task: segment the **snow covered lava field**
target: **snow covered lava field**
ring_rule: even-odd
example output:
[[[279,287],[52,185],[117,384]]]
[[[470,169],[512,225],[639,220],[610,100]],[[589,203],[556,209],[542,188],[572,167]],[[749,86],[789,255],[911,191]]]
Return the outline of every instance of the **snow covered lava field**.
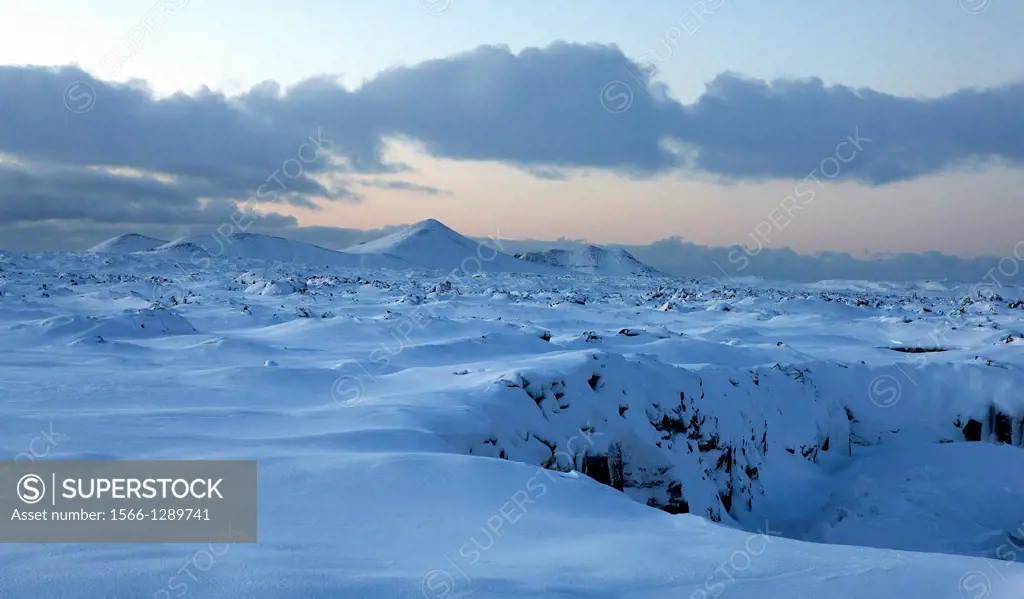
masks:
[[[230,597],[266,599],[509,597],[692,598],[732,597],[1007,598],[1024,594],[1024,432],[1024,310],[1021,289],[921,284],[822,283],[814,285],[734,284],[653,276],[604,276],[569,272],[495,253],[443,228],[428,233],[363,247],[364,266],[268,260],[228,253],[195,261],[194,245],[133,253],[0,254],[0,447],[5,459],[254,459],[260,463],[260,542],[255,545],[0,545],[0,597],[15,599]]]

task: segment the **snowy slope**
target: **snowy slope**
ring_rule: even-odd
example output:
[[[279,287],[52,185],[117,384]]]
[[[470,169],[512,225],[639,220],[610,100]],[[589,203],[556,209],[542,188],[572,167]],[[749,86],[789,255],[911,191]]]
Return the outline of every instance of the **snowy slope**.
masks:
[[[0,455],[64,459],[259,459],[260,542],[255,545],[0,545],[0,596],[18,599],[251,596],[260,599],[523,597],[860,597],[994,599],[1019,595],[1021,576],[1024,439],[1024,311],[1019,287],[990,292],[942,285],[850,285],[725,287],[685,280],[620,277],[528,277],[484,269],[477,277],[334,267],[234,257],[193,266],[180,292],[154,293],[175,276],[174,262],[142,254],[0,254]],[[912,353],[892,350],[938,346],[944,351]]]
[[[124,253],[151,250],[167,243],[166,241],[138,234],[130,233],[114,237],[99,244],[86,251],[98,253]]]
[[[515,255],[520,259],[528,261],[590,274],[612,276],[639,275],[663,275],[660,272],[642,263],[623,248],[607,248],[591,245],[570,249],[554,249],[543,252],[528,252]]]
[[[377,239],[347,248],[345,252],[359,255],[397,258],[409,267],[445,271],[463,271],[471,274],[482,270],[490,272],[513,272],[547,274],[567,274],[556,268],[530,263],[485,246],[458,233],[437,220],[428,219]]]
[[[789,532],[814,541],[843,544],[986,556],[995,559],[1013,561],[1024,548],[1024,515],[1021,511],[1021,499],[1024,495],[1024,477],[1018,475],[1024,468],[1024,452],[1018,447],[1002,444],[947,443],[922,446],[911,452],[901,447],[870,447],[850,467],[828,481],[829,497],[818,520],[806,530]],[[784,531],[787,525],[778,519],[778,527]]]

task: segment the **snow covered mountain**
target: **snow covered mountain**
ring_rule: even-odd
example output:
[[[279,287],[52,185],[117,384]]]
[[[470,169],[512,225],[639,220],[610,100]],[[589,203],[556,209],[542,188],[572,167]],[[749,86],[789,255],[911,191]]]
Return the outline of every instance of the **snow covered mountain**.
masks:
[[[431,270],[477,272],[515,272],[545,274],[565,274],[565,272],[553,267],[527,262],[483,245],[460,234],[435,219],[427,219],[381,238],[346,248],[342,251],[352,254],[396,258],[411,267]]]
[[[333,265],[358,266],[359,260],[332,250],[279,237],[252,233],[234,233],[226,236],[215,234],[197,235],[180,237],[152,250],[164,254],[172,254],[195,251],[198,247],[210,255],[273,261]]]
[[[96,246],[89,251],[100,253],[126,253],[139,252],[153,256],[204,265],[217,258],[227,258],[350,268],[426,270],[473,274],[479,272],[512,272],[555,275],[568,273],[557,265],[547,265],[519,259],[465,237],[437,220],[428,219],[377,239],[338,251],[271,235],[248,233],[188,235],[167,242],[134,234],[121,235]]]
[[[199,264],[205,264],[214,259],[226,257],[261,261],[350,268],[402,268],[407,266],[399,260],[386,256],[358,256],[280,237],[253,233],[234,233],[229,235],[209,234],[185,236],[160,245],[144,252],[151,255]]]
[[[623,248],[607,248],[591,245],[570,249],[554,249],[542,252],[528,252],[516,254],[517,258],[531,262],[591,274],[613,276],[644,275],[651,276],[664,274],[641,262]]]
[[[127,233],[112,238],[94,246],[86,251],[97,253],[127,253],[150,250],[158,247],[167,243],[166,241],[134,233]]]

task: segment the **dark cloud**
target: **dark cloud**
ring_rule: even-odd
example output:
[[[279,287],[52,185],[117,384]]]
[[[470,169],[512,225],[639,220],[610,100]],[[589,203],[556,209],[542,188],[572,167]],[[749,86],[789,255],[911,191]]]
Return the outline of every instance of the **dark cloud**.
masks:
[[[878,185],[991,161],[1019,165],[1024,158],[1024,113],[1018,109],[1024,96],[1022,83],[987,90],[968,90],[938,98],[904,98],[840,85],[826,86],[820,79],[762,81],[725,73],[715,79],[692,105],[670,99],[664,86],[650,80],[651,73],[634,64],[614,46],[557,43],[543,49],[529,48],[517,54],[502,46],[482,47],[467,53],[385,71],[356,90],[347,90],[329,78],[313,79],[285,92],[270,84],[243,97],[249,110],[270,112],[273,121],[302,129],[321,127],[339,134],[338,151],[353,170],[397,170],[382,161],[383,140],[392,137],[417,141],[432,155],[452,159],[501,161],[521,168],[534,176],[549,177],[574,167],[612,170],[635,177],[688,168],[736,180],[843,176]]]
[[[267,122],[266,116],[247,111],[239,101],[207,90],[157,99],[141,84],[104,84],[76,68],[0,67],[0,154],[12,156],[25,165],[15,169],[0,162],[0,182],[13,184],[0,191],[0,219],[81,218],[127,222],[207,222],[221,213],[231,214],[233,202],[251,198],[268,203],[284,203],[315,208],[312,197],[359,202],[359,197],[341,182],[328,189],[312,177],[331,168],[330,140],[314,126],[302,131]],[[146,174],[142,177],[115,174],[126,168]]]
[[[242,102],[204,88],[190,95],[180,93],[157,100],[143,84],[103,84],[78,68],[7,67],[0,67],[0,105],[0,151],[29,159],[79,165],[129,167],[222,183],[230,191],[255,188],[289,159],[298,158],[299,148],[317,137],[317,127],[298,129],[268,121],[266,115],[247,110]],[[326,170],[328,162],[315,144],[305,149],[301,170],[291,164],[295,178],[288,179],[289,188],[299,192],[322,193],[327,192],[308,179],[308,175]],[[83,113],[73,111],[88,107]]]
[[[1024,158],[1024,83],[983,90],[968,90],[935,99],[905,98],[808,79],[766,82],[724,73],[692,104],[680,104],[615,46],[557,43],[514,53],[504,46],[485,46],[466,53],[385,71],[352,91],[330,77],[311,78],[286,90],[269,81],[233,97],[206,89],[157,99],[143,83],[105,84],[77,68],[0,67],[0,155],[31,166],[3,170],[9,186],[0,197],[2,219],[23,221],[46,217],[194,222],[246,198],[313,207],[317,198],[354,202],[362,198],[350,188],[354,176],[407,171],[409,166],[387,162],[382,155],[388,138],[414,141],[432,155],[451,159],[501,161],[543,178],[572,176],[574,168],[610,170],[634,178],[687,168],[733,180],[844,176],[875,185],[992,162],[1020,165]],[[374,182],[368,185],[436,194],[437,189],[400,182]],[[115,174],[125,167],[144,173],[144,178]],[[67,168],[44,182],[43,169]]]
[[[203,180],[165,181],[154,177],[117,174],[90,168],[33,164],[21,165],[0,163],[0,223],[44,221],[58,219],[88,219],[96,222],[115,223],[172,223],[217,224],[228,219],[236,209],[234,202],[216,196],[219,191]],[[208,198],[201,204],[199,198]]]
[[[383,189],[407,191],[421,193],[434,196],[448,193],[435,187],[411,183],[412,182],[401,181],[375,180],[362,180],[358,183],[365,187],[369,187]]]
[[[590,167],[654,172],[675,166],[678,160],[659,143],[682,117],[682,107],[672,102],[658,102],[649,94],[635,94],[629,110],[613,115],[602,103],[601,92],[609,82],[637,72],[631,62],[614,46],[557,43],[543,49],[529,48],[515,55],[506,47],[482,47],[472,52],[384,72],[357,90],[358,104],[377,116],[382,135],[407,136],[423,143],[430,154],[457,159],[496,160],[524,166]]]
[[[246,210],[233,200],[223,196],[224,190],[204,179],[162,178],[139,174],[113,173],[102,169],[61,165],[0,163],[0,223],[26,223],[57,220],[85,220],[97,223],[118,223],[122,226],[145,224],[172,224],[176,226],[200,226],[219,225],[241,217]],[[272,226],[297,225],[296,218],[265,210],[258,213],[260,222]]]
[[[868,90],[859,90],[839,85],[826,86],[818,79],[767,82],[726,74],[715,79],[695,104],[686,107],[686,117],[677,135],[696,149],[695,168],[735,179],[780,178],[803,178],[816,171],[816,176],[846,175],[871,184],[883,184],[972,165],[988,159],[1020,165],[1024,160],[1024,113],[1019,108],[1024,102],[1024,85],[1018,84],[996,89],[968,90],[935,99],[902,98]]]

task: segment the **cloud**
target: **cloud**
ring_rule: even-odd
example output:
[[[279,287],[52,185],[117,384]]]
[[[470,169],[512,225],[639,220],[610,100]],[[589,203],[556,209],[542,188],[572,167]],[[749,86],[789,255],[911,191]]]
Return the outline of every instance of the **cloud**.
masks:
[[[384,172],[400,170],[402,165],[387,165],[381,156],[387,138],[412,140],[434,157],[461,160],[501,161],[538,177],[565,176],[565,169],[605,169],[636,177],[687,169],[735,180],[804,178],[816,170],[821,178],[840,174],[866,184],[880,185],[992,162],[1020,165],[1024,159],[1024,114],[1018,108],[1024,98],[1024,83],[983,90],[969,89],[937,98],[905,98],[874,91],[824,83],[817,78],[762,81],[726,72],[707,84],[705,92],[691,105],[672,100],[663,84],[652,80],[650,71],[639,68],[615,46],[556,43],[544,48],[528,48],[516,54],[503,46],[484,46],[470,52],[384,71],[353,91],[328,78],[314,79],[285,91],[270,83],[242,97],[249,111],[266,111],[273,122],[289,123],[300,129],[321,126],[339,136],[339,149],[351,169]]]
[[[44,221],[58,219],[84,219],[105,223],[143,223],[218,224],[228,221],[237,209],[237,204],[224,197],[217,197],[223,192],[207,181],[195,179],[169,180],[146,175],[120,174],[82,167],[29,164],[0,163],[0,223]],[[266,217],[279,224],[294,222],[294,218],[268,213]]]
[[[115,219],[118,205],[145,221],[160,218],[197,218],[196,206],[212,201],[214,206],[247,200],[315,207],[319,200],[358,202],[362,197],[350,189],[352,176],[406,172],[410,167],[383,158],[388,140],[411,140],[435,157],[460,160],[501,161],[538,177],[570,177],[576,169],[603,169],[635,178],[673,171],[711,174],[730,181],[841,175],[873,186],[995,162],[1017,166],[1024,162],[1024,84],[960,92],[937,98],[903,98],[874,91],[825,84],[819,79],[761,81],[724,73],[708,84],[705,93],[690,105],[677,102],[615,46],[559,43],[514,53],[504,46],[484,46],[463,54],[390,69],[350,91],[333,77],[311,78],[287,89],[270,80],[233,97],[206,89],[158,99],[143,82],[102,83],[78,68],[0,66],[0,154],[27,165],[20,181],[45,167],[68,169],[42,186],[37,206],[11,205],[29,202],[22,189],[7,190],[2,197],[4,219],[33,219],[67,206],[67,217]],[[368,184],[433,194],[437,189],[398,182]],[[83,179],[97,186],[74,208]],[[118,174],[124,169],[142,172],[149,180]],[[106,169],[109,176],[99,177],[79,169]]]
[[[635,95],[631,109],[621,114],[610,114],[601,103],[600,91],[610,80],[623,78],[634,65],[614,46],[556,43],[544,49],[528,48],[515,55],[505,46],[482,47],[467,53],[386,71],[364,85],[354,94],[365,112],[378,115],[379,134],[409,137],[421,142],[432,155],[453,159],[494,160],[522,166],[589,167],[653,172],[674,167],[678,160],[659,143],[682,117],[682,107],[672,102],[657,102],[650,94]]]
[[[383,189],[409,191],[434,196],[443,194],[447,195],[449,193],[435,187],[411,183],[412,182],[400,181],[378,180],[362,180],[358,182],[362,186]]]
[[[205,222],[214,213],[233,210],[232,203],[247,200],[318,208],[311,198],[346,201],[360,201],[342,180],[334,179],[331,185],[322,184],[320,176],[331,171],[330,139],[314,126],[302,131],[266,122],[266,117],[246,110],[237,100],[206,90],[156,99],[143,84],[102,84],[77,68],[0,67],[0,151],[9,158],[0,174],[6,182],[19,183],[0,192],[0,218],[39,219],[49,210],[51,218],[59,217],[59,205],[67,208],[63,217],[144,222],[171,218],[184,222]],[[88,101],[90,109],[83,113],[72,112],[75,100]],[[145,174],[141,176],[121,174],[125,169]],[[15,172],[9,164],[23,165]]]
[[[1024,115],[1019,108],[1024,102],[1024,85],[1018,84],[995,89],[963,91],[935,99],[902,98],[869,90],[858,90],[841,85],[825,86],[820,79],[761,81],[724,73],[706,86],[706,92],[684,111],[686,116],[678,136],[696,149],[696,169],[737,179],[780,178],[804,178],[816,169],[826,174],[841,169],[845,174],[868,184],[884,184],[968,166],[988,160],[1020,166],[1024,160]]]

